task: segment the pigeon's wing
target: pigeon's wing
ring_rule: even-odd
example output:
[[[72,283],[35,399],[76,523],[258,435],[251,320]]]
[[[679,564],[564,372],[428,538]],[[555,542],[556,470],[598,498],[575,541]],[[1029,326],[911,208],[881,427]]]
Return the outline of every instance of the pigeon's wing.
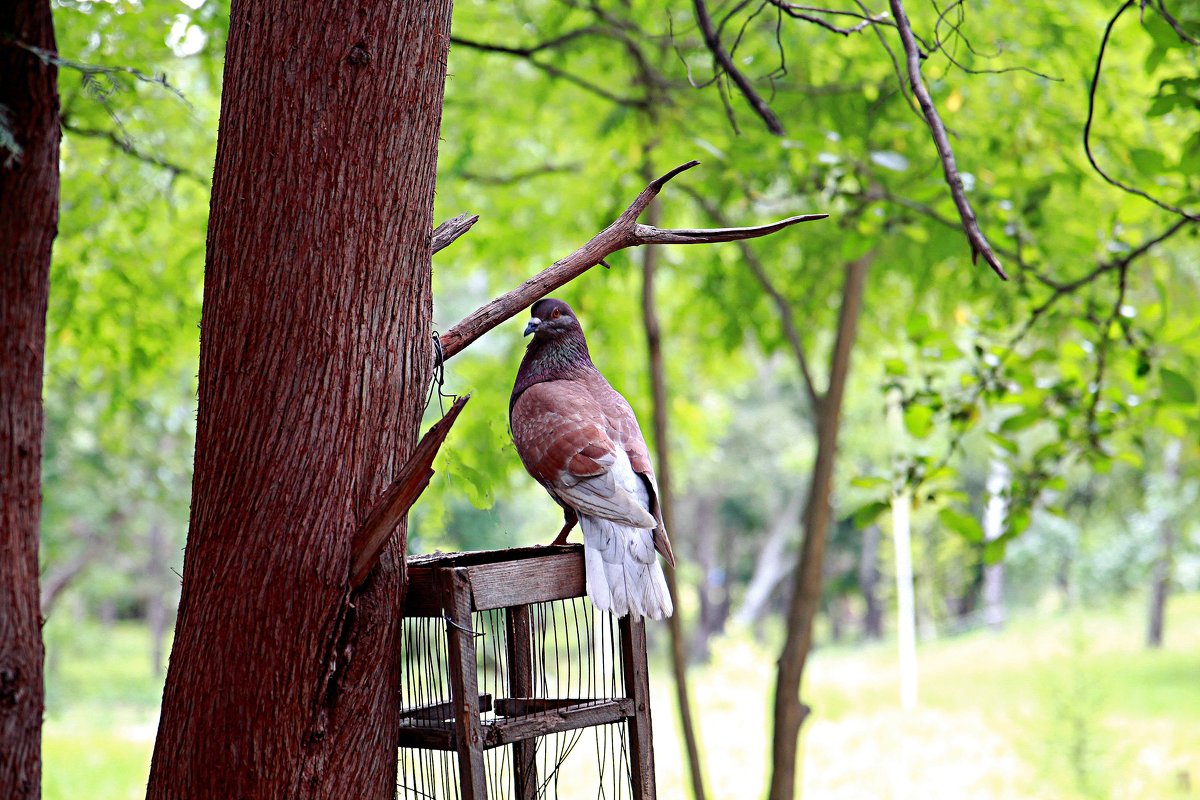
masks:
[[[670,542],[663,522],[659,500],[659,491],[648,448],[635,415],[627,400],[597,373],[590,388],[604,412],[607,430],[614,442],[624,450],[634,471],[644,482],[649,493],[649,505],[651,514],[655,517],[654,540],[656,550],[674,567],[675,562]]]
[[[514,442],[526,469],[563,504],[581,512],[635,527],[653,530],[659,522],[638,499],[638,480],[627,455],[609,436],[604,413],[590,392],[576,381],[560,380],[535,384],[520,395],[512,408],[511,423]]]

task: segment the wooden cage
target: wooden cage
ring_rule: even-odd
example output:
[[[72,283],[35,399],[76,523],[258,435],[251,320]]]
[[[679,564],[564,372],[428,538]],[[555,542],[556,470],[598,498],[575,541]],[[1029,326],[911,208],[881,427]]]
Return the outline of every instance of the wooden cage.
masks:
[[[411,556],[403,638],[402,722],[397,796],[419,798],[459,796],[465,800],[510,797],[519,800],[559,797],[559,772],[586,730],[592,732],[597,753],[585,763],[594,773],[581,797],[641,800],[656,798],[644,621],[597,611],[586,597],[583,548],[578,544],[458,554]],[[578,779],[579,768],[571,768],[569,777]]]

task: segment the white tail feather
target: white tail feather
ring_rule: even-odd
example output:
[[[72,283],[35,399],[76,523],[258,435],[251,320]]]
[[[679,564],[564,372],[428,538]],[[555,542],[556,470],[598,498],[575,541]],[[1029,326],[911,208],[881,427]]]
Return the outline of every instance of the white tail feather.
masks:
[[[654,548],[652,531],[626,526],[609,520],[580,514],[579,518],[584,540],[586,573],[588,594],[596,606],[619,617],[629,613],[654,619],[662,619],[672,614],[673,607],[663,571]]]

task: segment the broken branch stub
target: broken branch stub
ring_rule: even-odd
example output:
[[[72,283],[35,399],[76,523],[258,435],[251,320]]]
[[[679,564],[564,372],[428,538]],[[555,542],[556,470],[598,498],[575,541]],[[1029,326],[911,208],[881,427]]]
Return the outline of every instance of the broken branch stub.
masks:
[[[766,225],[739,228],[695,229],[662,229],[638,223],[637,218],[670,180],[679,174],[698,165],[698,161],[693,160],[677,167],[651,182],[616,220],[577,250],[526,281],[514,289],[482,306],[440,337],[443,360],[448,360],[493,328],[513,317],[549,293],[578,277],[613,253],[626,248],[650,244],[699,244],[735,241],[765,236],[799,223],[827,218],[828,214],[811,214],[795,216]]]
[[[456,400],[446,415],[432,426],[423,437],[395,480],[390,484],[356,533],[352,543],[350,578],[351,588],[360,586],[378,561],[384,547],[394,531],[427,486],[434,473],[431,467],[433,461],[446,437],[470,395],[464,395]]]
[[[479,215],[464,213],[440,223],[432,232],[431,253],[435,254],[449,245],[467,232],[479,219]]]

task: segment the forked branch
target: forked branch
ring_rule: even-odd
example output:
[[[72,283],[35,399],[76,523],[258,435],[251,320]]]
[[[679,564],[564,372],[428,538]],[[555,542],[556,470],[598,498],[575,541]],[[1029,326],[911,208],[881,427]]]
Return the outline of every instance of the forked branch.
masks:
[[[457,400],[443,418],[433,425],[423,437],[409,459],[355,534],[352,544],[350,579],[351,587],[356,588],[360,586],[378,561],[384,547],[394,531],[427,486],[434,473],[431,467],[433,461],[451,428],[470,396],[466,394]]]
[[[698,165],[699,161],[690,161],[653,180],[614,222],[577,250],[526,281],[516,288],[482,306],[440,337],[442,361],[447,360],[464,349],[487,332],[516,315],[547,294],[581,275],[613,253],[626,248],[650,244],[697,244],[734,241],[762,237],[799,223],[827,218],[828,214],[811,214],[795,216],[767,225],[737,228],[695,229],[662,229],[638,223],[637,219],[667,182],[679,174]]]
[[[967,198],[962,179],[957,167],[945,127],[922,80],[920,63],[921,54],[901,0],[890,0],[892,14],[905,49],[909,83],[930,129],[943,166],[945,177],[971,247],[973,262],[980,254],[1000,278],[1007,280],[1007,276],[996,254],[979,227],[975,214]]]

